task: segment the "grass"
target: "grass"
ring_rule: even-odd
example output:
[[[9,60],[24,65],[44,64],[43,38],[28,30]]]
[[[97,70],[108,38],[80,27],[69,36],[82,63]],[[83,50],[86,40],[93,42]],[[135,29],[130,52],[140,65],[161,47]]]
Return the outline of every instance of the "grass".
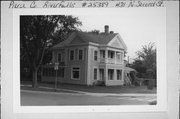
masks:
[[[156,88],[153,88],[153,90],[149,90],[148,91],[147,86],[87,86],[83,85],[67,84],[58,84],[58,88],[61,89],[65,89],[79,91],[87,92],[98,93],[118,93],[116,94],[121,93],[137,93],[152,94],[156,93]],[[49,87],[54,88],[54,84],[52,83],[39,83],[39,86]],[[28,84],[32,84],[29,82],[24,82],[20,83],[25,85]],[[52,91],[47,89],[42,89],[42,90],[47,91]],[[28,89],[27,86],[26,89]],[[25,88],[24,86],[23,89]],[[33,89],[36,90],[38,89]],[[38,90],[40,90],[39,88]]]

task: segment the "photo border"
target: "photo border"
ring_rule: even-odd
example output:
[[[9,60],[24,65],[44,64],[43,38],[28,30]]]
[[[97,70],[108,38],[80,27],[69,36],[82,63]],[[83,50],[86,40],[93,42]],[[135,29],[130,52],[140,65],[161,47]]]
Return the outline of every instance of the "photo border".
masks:
[[[35,118],[38,115],[34,113],[40,113],[39,117],[45,117],[49,118],[48,116],[44,116],[40,114],[42,113],[47,113],[40,109],[42,108],[36,107],[39,111],[29,111],[33,108],[29,107],[22,109],[19,104],[20,104],[17,97],[17,92],[18,90],[20,94],[20,90],[16,87],[21,84],[17,83],[18,78],[17,74],[20,74],[13,71],[17,71],[19,60],[17,57],[19,49],[19,46],[17,41],[18,39],[18,35],[16,34],[19,34],[17,28],[19,28],[18,24],[16,24],[18,20],[18,12],[22,14],[22,10],[18,9],[14,9],[7,12],[6,11],[7,14],[4,13],[4,10],[2,10],[2,15],[6,16],[4,17],[1,22],[2,26],[2,50],[3,48],[2,57],[3,57],[2,64],[2,78],[8,80],[2,80],[2,98],[7,99],[7,97],[11,97],[13,99],[9,99],[5,101],[3,99],[2,102],[2,109],[5,109],[5,111],[2,110],[2,114],[3,116],[5,112],[8,113],[4,106],[6,106],[11,109],[9,110],[11,114],[12,115],[16,117],[21,118],[20,114],[25,115],[34,114]],[[178,75],[176,75],[172,76],[172,71],[178,73],[178,68],[176,67],[179,59],[175,60],[174,58],[178,58],[177,53],[177,52],[172,53],[172,51],[175,51],[179,48],[173,46],[177,46],[177,30],[174,24],[167,23],[167,32],[166,30],[167,38],[166,44],[165,41],[162,47],[164,49],[161,56],[158,55],[161,59],[163,55],[166,58],[162,60],[158,63],[162,63],[166,68],[166,64],[165,66],[163,62],[164,60],[167,65],[167,69],[164,73],[168,80],[167,83],[168,84],[167,88],[165,87],[165,91],[162,93],[166,95],[168,92],[168,96],[166,101],[168,102],[167,106],[165,106],[163,110],[158,110],[154,111],[150,109],[149,111],[145,111],[141,110],[137,111],[133,111],[136,107],[132,106],[133,110],[131,111],[125,111],[125,107],[128,107],[126,106],[124,107],[122,112],[127,112],[125,113],[119,113],[119,111],[111,110],[109,110],[109,107],[105,112],[105,110],[101,111],[95,111],[94,109],[94,105],[93,107],[89,106],[90,110],[84,111],[84,107],[82,111],[75,112],[74,110],[72,111],[73,115],[86,115],[88,111],[90,116],[92,113],[98,117],[98,113],[106,112],[107,111],[112,113],[108,113],[111,115],[111,114],[115,116],[120,115],[124,117],[129,118],[134,117],[126,115],[130,112],[135,112],[130,114],[136,115],[135,119],[142,116],[139,117],[139,114],[143,114],[137,112],[142,112],[145,117],[150,114],[153,114],[149,117],[160,115],[159,116],[173,119],[175,119],[171,117],[178,117],[176,116],[171,114],[169,109],[174,109],[176,113],[177,113],[178,109],[175,109],[171,107],[173,104],[178,102],[177,99],[173,99],[176,95],[177,90],[179,86],[177,84]],[[13,34],[13,37],[11,36],[8,37],[4,34],[8,32],[8,28],[12,28],[13,27],[8,26],[5,27],[5,24],[2,24],[9,15],[13,16],[11,20],[6,21],[10,21],[10,25],[14,27],[10,30],[10,34]],[[174,10],[177,10],[176,6],[173,10],[168,12],[170,13],[166,13],[167,15],[172,12],[178,12]],[[62,113],[59,115],[66,115],[65,117],[70,116],[65,113],[70,113],[68,112],[64,112],[64,114]],[[8,88],[9,95],[5,94],[4,91],[7,90]],[[50,112],[47,114],[51,115],[54,113],[60,113],[58,112]],[[5,66],[5,64],[12,67],[13,65],[13,70],[9,67]],[[8,73],[13,74],[13,78],[12,76],[7,76]],[[166,20],[173,20],[168,16]],[[178,22],[177,21],[173,19],[175,23],[177,26]],[[158,99],[162,98],[163,97],[157,95]],[[170,56],[174,55],[175,53],[175,57],[170,57]],[[172,3],[171,5],[174,7],[175,5]],[[173,35],[172,31],[176,31]],[[169,40],[170,37],[174,40]],[[37,9],[33,9],[33,11],[36,11]],[[173,80],[169,78],[173,78],[174,76],[174,80]],[[52,11],[56,10],[57,9],[52,9]],[[47,12],[50,9],[46,9]],[[24,13],[27,10],[23,10]],[[7,41],[3,40],[7,38]],[[8,83],[5,87],[5,83]],[[82,112],[85,112],[85,114],[82,114]],[[31,11],[32,9],[28,9],[28,11],[30,10]],[[175,15],[173,18],[178,16]],[[14,80],[15,76],[17,79]],[[12,83],[12,80],[9,79],[14,79]],[[172,92],[176,92],[172,94],[171,95]],[[8,106],[7,103],[11,105]],[[12,41],[12,37],[13,39],[13,44]],[[163,70],[158,70],[160,71],[165,70],[161,69]],[[168,36],[169,32],[170,36]],[[173,38],[171,36],[174,35]],[[56,114],[54,115],[58,115],[60,114]],[[8,63],[10,60],[9,65]],[[47,109],[50,110],[50,108]],[[6,47],[4,46],[7,45]],[[8,56],[6,55],[9,54]]]

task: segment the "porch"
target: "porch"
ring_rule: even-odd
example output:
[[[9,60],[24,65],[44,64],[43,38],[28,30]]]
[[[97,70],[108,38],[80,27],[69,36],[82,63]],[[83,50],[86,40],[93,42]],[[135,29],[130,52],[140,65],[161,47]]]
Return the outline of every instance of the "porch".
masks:
[[[100,56],[99,61],[100,63],[115,64],[123,64],[123,62],[124,56],[122,55],[124,55],[122,51],[118,50],[110,49],[101,49],[100,52]]]
[[[57,77],[57,81],[59,82],[63,82],[65,71],[65,66],[58,66],[58,68],[56,67],[57,68],[56,70],[54,65],[44,65],[42,66],[41,67],[41,81],[44,82],[55,82],[55,78]]]
[[[94,76],[93,85],[104,85],[108,86],[119,85],[123,85],[124,83],[124,73],[123,69],[117,68],[101,68],[97,69],[94,69]]]

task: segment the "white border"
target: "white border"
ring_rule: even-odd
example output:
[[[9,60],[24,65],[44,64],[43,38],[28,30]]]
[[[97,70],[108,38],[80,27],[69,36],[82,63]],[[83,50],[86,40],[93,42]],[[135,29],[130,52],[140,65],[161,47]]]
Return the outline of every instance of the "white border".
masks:
[[[20,83],[19,78],[20,80],[19,73],[20,70],[19,65],[19,35],[20,37],[19,28],[19,16],[22,15],[52,15],[59,14],[59,15],[63,14],[67,15],[72,14],[83,14],[81,13],[92,14],[97,13],[97,15],[101,13],[102,12],[106,11],[112,14],[111,10],[112,11],[116,9],[115,8],[109,9],[108,10],[103,8],[101,9],[95,9],[97,8],[89,9],[85,8],[82,13],[82,8],[76,8],[70,9],[66,8],[68,9],[24,9],[22,10],[18,9],[14,9],[13,12],[13,100],[13,112],[16,113],[30,113],[28,112],[35,113],[67,113],[92,112],[142,112],[167,111],[167,85],[166,74],[165,76],[167,70],[166,69],[166,41],[163,36],[163,38],[157,42],[157,75],[158,73],[157,80],[157,86],[158,84],[157,91],[157,98],[158,102],[157,105],[137,105],[129,106],[131,105],[126,106],[122,105],[118,106],[20,106]],[[165,8],[156,8],[157,10],[160,9],[165,11]],[[119,10],[121,9],[117,9],[115,10]]]

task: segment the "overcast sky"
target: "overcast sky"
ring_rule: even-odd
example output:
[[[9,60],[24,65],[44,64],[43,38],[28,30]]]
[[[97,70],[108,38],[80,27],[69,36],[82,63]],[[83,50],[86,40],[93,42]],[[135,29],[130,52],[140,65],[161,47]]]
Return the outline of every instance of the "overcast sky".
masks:
[[[120,34],[127,46],[128,50],[127,56],[130,56],[130,58],[134,58],[136,57],[135,52],[141,49],[142,45],[146,45],[150,42],[155,42],[163,38],[165,41],[165,35],[166,23],[165,18],[166,20],[166,13],[164,9],[160,8],[118,8],[94,9],[89,9],[85,8],[87,9],[81,10],[83,11],[75,15],[80,19],[78,20],[82,21],[83,26],[79,27],[84,31],[90,31],[96,29],[101,31],[99,32],[104,32],[104,25],[109,25],[109,30]]]

